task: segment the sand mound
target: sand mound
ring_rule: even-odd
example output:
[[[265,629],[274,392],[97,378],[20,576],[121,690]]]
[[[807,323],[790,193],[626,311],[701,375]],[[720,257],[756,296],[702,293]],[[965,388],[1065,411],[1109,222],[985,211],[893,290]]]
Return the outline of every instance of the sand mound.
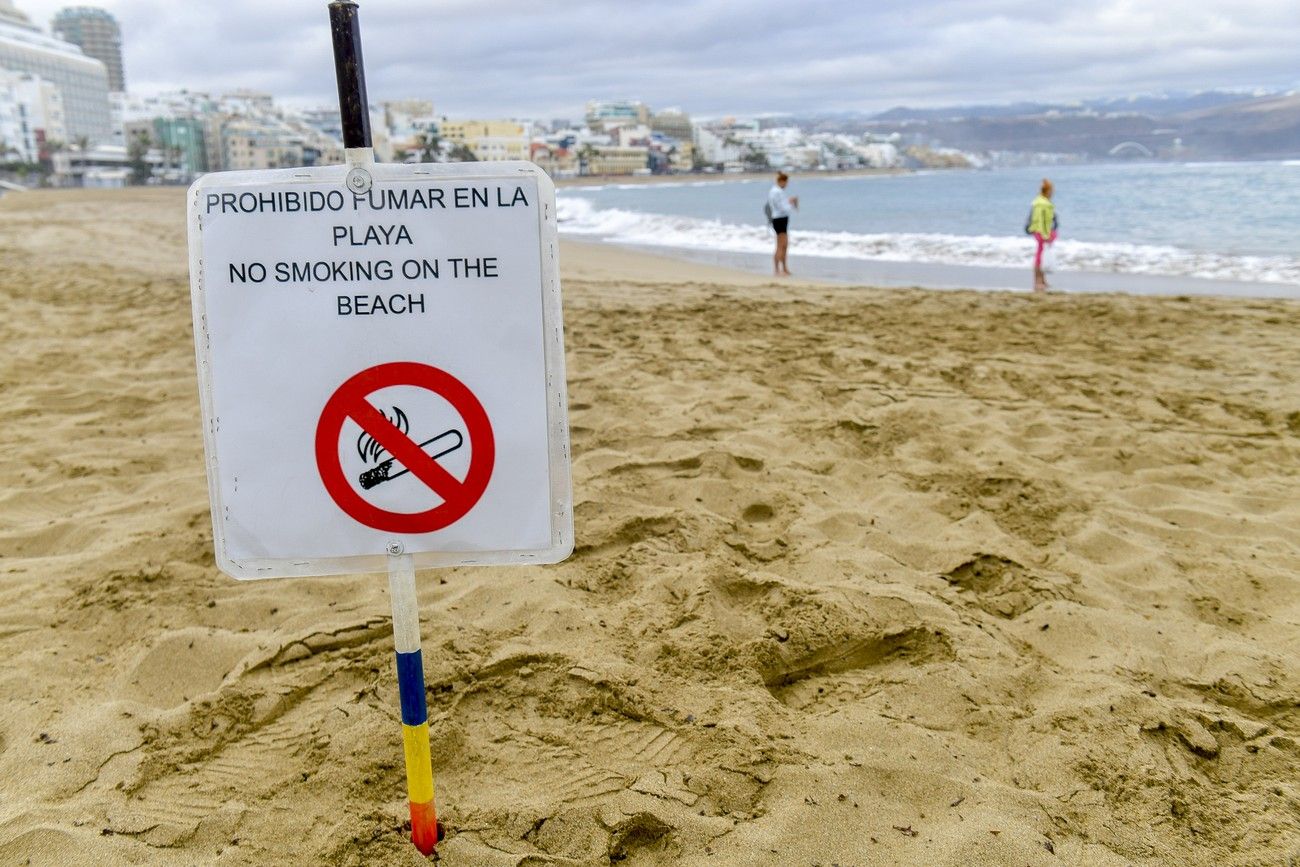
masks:
[[[1028,297],[793,286],[604,249],[567,247],[565,263],[578,551],[557,568],[449,570],[420,576],[432,737],[448,865],[612,864],[1283,864],[1300,854],[1300,341],[1296,303],[1103,297]],[[6,864],[418,864],[404,836],[405,795],[385,580],[379,576],[237,584],[213,568],[193,366],[180,193],[154,191],[9,195],[0,201],[0,421],[8,446],[0,455],[0,643],[0,861]]]

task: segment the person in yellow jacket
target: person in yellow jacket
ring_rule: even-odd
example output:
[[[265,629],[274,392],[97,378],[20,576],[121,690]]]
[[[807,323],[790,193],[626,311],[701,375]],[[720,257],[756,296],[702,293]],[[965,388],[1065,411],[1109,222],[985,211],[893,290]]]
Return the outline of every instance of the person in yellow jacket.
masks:
[[[1034,292],[1039,293],[1045,292],[1048,288],[1043,269],[1043,256],[1045,247],[1056,241],[1058,225],[1054,206],[1051,200],[1053,193],[1053,186],[1050,180],[1044,179],[1041,186],[1040,195],[1033,200],[1029,217],[1025,231],[1037,240],[1037,248],[1034,261]]]

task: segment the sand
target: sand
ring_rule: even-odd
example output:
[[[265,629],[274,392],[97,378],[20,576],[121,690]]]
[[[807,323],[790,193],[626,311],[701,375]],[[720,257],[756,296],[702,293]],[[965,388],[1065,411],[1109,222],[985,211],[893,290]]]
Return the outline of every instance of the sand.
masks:
[[[559,567],[458,569],[419,575],[443,862],[452,865],[1283,865],[1300,854],[1300,304],[1281,301],[951,293],[795,284],[599,247],[563,248],[578,550]],[[386,582],[382,576],[238,583],[214,567],[192,355],[181,190],[28,193],[0,198],[0,649],[0,864],[421,864],[403,829],[406,809]]]

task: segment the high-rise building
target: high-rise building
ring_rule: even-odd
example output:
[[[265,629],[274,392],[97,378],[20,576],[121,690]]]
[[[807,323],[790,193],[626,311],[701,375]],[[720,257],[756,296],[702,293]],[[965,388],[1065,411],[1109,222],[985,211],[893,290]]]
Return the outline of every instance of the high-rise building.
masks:
[[[85,55],[76,45],[43,34],[15,9],[10,0],[0,0],[0,70],[32,74],[54,85],[61,92],[66,132],[72,144],[84,137],[91,145],[108,141],[111,136],[111,117],[108,93],[108,75],[104,63]]]
[[[121,33],[117,21],[105,10],[92,7],[79,6],[66,8],[56,14],[51,23],[51,31],[58,37],[81,48],[83,53],[102,62],[107,69],[110,90],[114,92],[125,92],[125,86],[123,66]]]

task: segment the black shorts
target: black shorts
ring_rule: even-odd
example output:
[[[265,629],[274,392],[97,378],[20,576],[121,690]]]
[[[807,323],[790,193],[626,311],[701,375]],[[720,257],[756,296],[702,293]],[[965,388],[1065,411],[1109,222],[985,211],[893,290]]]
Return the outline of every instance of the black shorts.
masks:
[[[771,223],[774,230],[778,235],[787,234],[788,228],[789,217],[778,217],[772,219]]]

